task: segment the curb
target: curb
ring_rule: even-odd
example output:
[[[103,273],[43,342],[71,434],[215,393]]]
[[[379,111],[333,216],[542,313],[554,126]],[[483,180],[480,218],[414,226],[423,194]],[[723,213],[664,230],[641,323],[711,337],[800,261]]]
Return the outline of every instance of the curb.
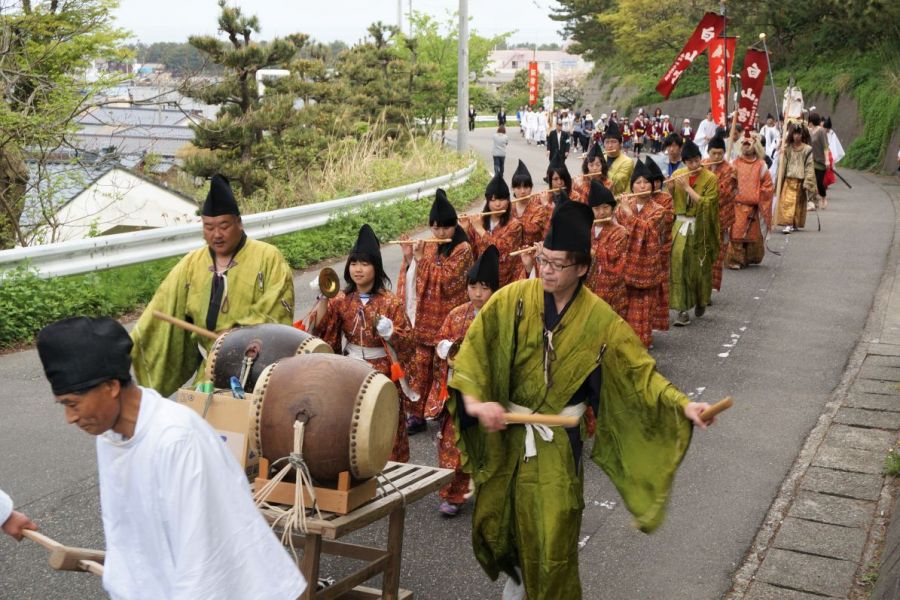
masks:
[[[873,515],[864,528],[866,532],[864,546],[851,573],[845,572],[837,577],[848,592],[824,584],[820,579],[816,580],[814,568],[801,565],[794,572],[788,559],[807,557],[823,565],[848,567],[852,559],[834,560],[834,556],[803,550],[796,553],[790,548],[776,550],[779,534],[801,491],[801,486],[813,463],[824,456],[820,452],[841,408],[845,406],[866,359],[874,345],[879,343],[896,280],[900,275],[900,190],[889,190],[886,186],[897,186],[886,179],[860,173],[866,180],[879,186],[892,201],[895,225],[893,239],[866,324],[842,374],[840,382],[831,395],[822,414],[808,436],[795,461],[782,483],[743,561],[735,572],[731,589],[722,600],[764,600],[770,598],[811,598],[824,596],[857,597],[865,588],[869,568],[877,559],[883,546],[894,503],[892,479],[882,475]],[[759,579],[760,569],[772,550],[785,555],[779,566],[771,569],[782,580],[774,585]],[[792,523],[813,524],[806,520],[791,518]],[[891,428],[892,445],[897,436],[895,428]],[[817,524],[829,528],[825,521]],[[876,432],[879,425],[870,425]],[[837,498],[826,493],[827,499]],[[778,565],[780,556],[772,562]],[[812,582],[804,586],[803,579]]]

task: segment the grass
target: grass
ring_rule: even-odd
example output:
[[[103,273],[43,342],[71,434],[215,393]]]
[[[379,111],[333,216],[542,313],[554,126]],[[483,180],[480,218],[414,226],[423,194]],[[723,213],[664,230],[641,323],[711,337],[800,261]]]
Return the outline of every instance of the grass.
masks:
[[[896,477],[900,477],[900,453],[896,452],[892,449],[885,458],[883,471],[887,476]],[[897,445],[900,445],[899,441]]]
[[[130,312],[149,301],[159,284],[179,259],[175,257],[82,275],[41,280],[32,269],[20,268],[7,275],[0,285],[0,349],[7,349],[30,343],[42,327],[62,318],[78,315],[98,316],[105,315],[117,317]],[[393,205],[369,207],[360,212],[341,215],[323,226],[267,240],[280,249],[293,269],[301,269],[319,261],[345,254],[355,241],[359,227],[365,222],[371,223],[382,242],[426,223],[431,203],[430,197],[417,201],[404,201]],[[449,200],[458,208],[466,207],[474,198],[481,196],[488,178],[485,169],[477,169],[466,184],[448,191]],[[456,168],[457,163],[468,164],[471,159],[447,153],[442,157],[440,175]],[[421,179],[421,172],[414,166],[411,170],[416,176],[403,178],[402,183]]]

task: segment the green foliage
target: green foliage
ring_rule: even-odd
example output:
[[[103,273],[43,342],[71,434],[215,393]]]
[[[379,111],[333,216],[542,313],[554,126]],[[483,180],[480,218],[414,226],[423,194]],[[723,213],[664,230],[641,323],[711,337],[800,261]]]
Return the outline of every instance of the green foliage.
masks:
[[[501,85],[498,91],[498,94],[501,100],[507,108],[508,112],[513,112],[523,106],[527,105],[529,99],[528,80],[528,69],[520,69],[515,72],[512,80]],[[538,94],[538,98],[543,98],[549,91],[549,84],[544,74],[539,71]],[[539,99],[539,104],[543,101]]]
[[[140,63],[160,63],[165,64],[166,70],[178,77],[183,77],[200,74],[212,75],[221,73],[221,68],[209,62],[203,53],[189,43],[183,42],[158,42],[147,45],[139,44],[132,46],[136,61]]]
[[[386,241],[412,229],[427,225],[428,216],[433,197],[428,196],[417,200],[407,200],[386,206],[371,206],[359,212],[345,214],[320,227],[271,239],[268,241],[279,248],[293,269],[302,269],[324,259],[344,254],[354,243],[359,229],[363,223],[369,223],[382,241]],[[484,170],[478,168],[466,184],[448,191],[448,198],[457,209],[465,208],[475,199],[483,196],[484,187],[489,179]]]
[[[892,449],[885,458],[883,472],[887,475],[893,477],[900,477],[900,452],[896,452]]]
[[[41,167],[52,152],[65,142],[66,136],[74,131],[76,118],[91,107],[85,100],[117,83],[119,76],[104,74],[95,82],[87,82],[83,75],[95,60],[121,61],[128,53],[120,45],[125,36],[124,32],[113,27],[112,15],[118,4],[115,0],[68,0],[64,2],[53,1],[46,2],[4,3],[0,8],[2,27],[2,60],[0,64],[0,79],[3,93],[0,102],[0,204],[0,248],[8,248],[16,243],[27,244],[26,233],[20,230],[18,224],[27,190],[34,185],[24,164],[25,153]]]

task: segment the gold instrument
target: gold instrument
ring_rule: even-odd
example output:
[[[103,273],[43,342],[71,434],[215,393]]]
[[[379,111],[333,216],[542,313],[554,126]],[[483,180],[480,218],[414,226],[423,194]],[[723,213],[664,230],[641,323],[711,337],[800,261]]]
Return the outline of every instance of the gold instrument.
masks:
[[[338,275],[333,269],[326,267],[320,271],[317,279],[319,290],[325,297],[330,298],[334,297],[340,292],[340,280]]]

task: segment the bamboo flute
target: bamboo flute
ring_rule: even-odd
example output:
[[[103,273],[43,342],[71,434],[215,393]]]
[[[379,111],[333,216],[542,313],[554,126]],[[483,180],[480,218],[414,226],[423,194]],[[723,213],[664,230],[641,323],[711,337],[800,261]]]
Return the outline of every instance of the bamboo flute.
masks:
[[[453,240],[449,238],[426,238],[420,240],[416,239],[402,240],[391,240],[386,243],[393,244],[414,244],[420,241],[426,243],[436,243],[440,244],[444,243],[448,243]]]

